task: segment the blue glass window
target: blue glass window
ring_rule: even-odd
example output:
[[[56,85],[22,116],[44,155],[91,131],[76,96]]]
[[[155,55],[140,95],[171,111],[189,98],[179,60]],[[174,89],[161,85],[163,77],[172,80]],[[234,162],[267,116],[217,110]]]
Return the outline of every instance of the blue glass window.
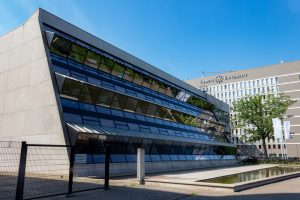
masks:
[[[150,155],[145,155],[145,162],[151,162],[151,158]]]
[[[156,123],[161,124],[163,124],[163,120],[157,118],[155,119]]]
[[[107,114],[111,115],[111,110],[109,108],[100,106],[96,106],[97,112],[100,113]]]
[[[115,86],[112,84],[105,81],[102,81],[102,85],[107,88],[110,89],[115,90]]]
[[[101,125],[107,127],[115,127],[114,121],[112,120],[104,119],[100,119]]]
[[[136,96],[136,92],[131,90],[127,89],[127,94],[132,96]]]
[[[126,93],[126,91],[123,87],[115,86],[115,90],[122,93]]]
[[[116,121],[115,122],[116,128],[127,130],[128,130],[128,124],[126,122]]]
[[[161,159],[160,155],[154,155],[152,154],[150,155],[152,162],[161,161]]]
[[[146,117],[147,122],[155,123],[155,119],[151,117]]]
[[[54,71],[59,73],[62,74],[69,76],[70,75],[70,71],[68,69],[61,67],[57,65],[53,65],[54,69]]]
[[[194,160],[192,156],[193,155],[185,155],[187,160]]]
[[[76,79],[81,80],[85,82],[87,82],[87,80],[86,76],[80,73],[79,73],[72,71],[71,72],[71,77],[75,78]]]
[[[101,154],[93,154],[93,157],[94,163],[98,164],[99,163],[104,163],[105,161],[105,155]]]
[[[170,161],[170,156],[168,155],[161,155],[162,162],[163,161]]]
[[[73,60],[68,60],[68,64],[75,68],[82,70],[84,70],[84,69],[83,65],[82,65],[77,62],[71,61]]]
[[[80,109],[85,110],[96,112],[96,110],[95,105],[90,104],[86,103],[80,103],[82,102],[79,103]]]
[[[169,128],[168,133],[169,135],[174,136],[175,136],[175,131],[170,129]]]
[[[162,104],[161,100],[160,100],[156,98],[155,97],[154,102],[160,105]]]
[[[151,132],[150,129],[150,127],[149,126],[141,125],[140,126],[140,130],[143,132]]]
[[[64,113],[64,120],[67,122],[78,123],[82,123],[82,120],[81,115],[79,115],[68,113]]]
[[[160,133],[166,135],[168,135],[168,130],[167,129],[159,128]]]
[[[174,122],[171,122],[171,125],[174,127],[178,127],[178,124]]]
[[[130,130],[135,130],[140,131],[139,125],[131,123],[128,123],[128,126]]]
[[[145,99],[145,95],[140,93],[137,93],[137,97],[143,99]]]
[[[121,163],[126,162],[125,156],[122,154],[111,154],[110,157],[111,157],[111,161],[114,163]]]
[[[87,76],[88,82],[93,84],[101,86],[102,85],[100,80],[98,79],[92,78],[94,77]]]
[[[84,124],[93,125],[100,125],[100,123],[98,119],[99,118],[87,116],[82,116]]]
[[[182,132],[180,131],[175,131],[175,135],[178,136],[182,137]]]
[[[136,114],[136,118],[137,120],[146,121],[146,118],[144,116]]]
[[[134,119],[136,119],[136,115],[132,113],[126,112],[124,112],[124,114],[125,118]]]
[[[185,155],[178,155],[179,160],[183,160],[182,161],[186,160],[186,159]]]
[[[175,161],[179,160],[177,155],[170,155],[170,159],[173,161]]]
[[[90,164],[94,163],[93,157],[92,154],[87,154],[86,164]]]
[[[69,100],[70,99],[61,98],[61,102],[62,106],[64,106],[73,108],[78,109],[79,107],[79,105],[77,101]]]
[[[159,133],[159,129],[156,127],[150,127],[151,133]]]
[[[137,156],[134,154],[127,154],[125,155],[126,157],[127,162],[136,162],[137,160]]]
[[[117,116],[124,117],[124,115],[123,111],[112,109],[111,110],[112,115]]]

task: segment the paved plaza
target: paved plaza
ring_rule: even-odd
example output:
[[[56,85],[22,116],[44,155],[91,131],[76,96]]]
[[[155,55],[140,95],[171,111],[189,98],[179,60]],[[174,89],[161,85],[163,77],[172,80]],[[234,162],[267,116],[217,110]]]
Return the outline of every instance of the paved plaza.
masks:
[[[237,193],[227,192],[220,192],[205,190],[190,190],[186,188],[184,189],[154,186],[142,186],[138,185],[126,186],[115,186],[113,185],[109,191],[97,190],[86,192],[78,193],[74,194],[71,198],[67,198],[63,196],[48,198],[46,199],[57,200],[69,199],[72,200],[94,200],[99,199],[116,200],[120,199],[125,200],[139,199],[144,200],[180,200],[178,199],[189,200],[199,199],[206,200],[219,200],[217,199],[228,200],[232,199],[235,200],[293,200],[300,200],[300,178],[296,178],[288,180],[247,190],[242,192]]]
[[[160,200],[193,200],[195,199],[212,200],[218,199],[227,200],[231,199],[236,200],[279,200],[300,200],[300,178],[296,178],[259,187],[235,193],[226,191],[213,191],[208,189],[198,188],[181,187],[179,186],[173,187],[169,185],[154,183],[143,185],[136,184],[135,179],[130,177],[125,178],[115,178],[111,180],[111,190],[105,191],[100,189],[91,191],[73,194],[71,198],[68,199],[79,200],[110,199],[114,200],[115,199],[129,200],[136,199],[146,200],[151,199]],[[235,167],[220,169],[201,170],[197,171],[183,172],[156,175],[151,175],[147,177],[148,179],[155,178],[157,179],[162,177],[176,179],[182,182],[185,178],[188,180],[198,179],[200,174],[207,177],[205,178],[223,174],[229,174],[257,169],[261,168],[270,167],[270,165],[261,165],[257,166],[249,166]],[[60,200],[67,199],[65,196],[55,196],[57,197],[47,198],[47,200]]]

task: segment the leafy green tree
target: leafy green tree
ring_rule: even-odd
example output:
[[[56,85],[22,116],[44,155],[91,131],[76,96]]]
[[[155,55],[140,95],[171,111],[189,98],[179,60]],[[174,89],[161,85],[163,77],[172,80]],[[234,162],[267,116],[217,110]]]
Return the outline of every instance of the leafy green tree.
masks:
[[[250,97],[243,98],[233,104],[233,111],[236,112],[233,122],[237,124],[234,128],[242,128],[245,134],[241,138],[247,142],[251,142],[262,141],[263,148],[265,157],[269,156],[268,155],[266,145],[266,138],[273,138],[273,131],[272,118],[283,118],[286,112],[288,107],[295,103],[297,101],[291,100],[289,96],[281,95],[276,96],[272,94],[266,95],[258,95]]]

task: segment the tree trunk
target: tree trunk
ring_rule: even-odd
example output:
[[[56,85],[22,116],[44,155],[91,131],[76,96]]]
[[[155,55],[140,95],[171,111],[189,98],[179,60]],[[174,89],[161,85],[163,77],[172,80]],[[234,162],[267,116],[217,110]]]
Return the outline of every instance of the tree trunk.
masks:
[[[264,155],[267,159],[268,158],[268,154],[266,144],[266,140],[265,142],[266,138],[265,138],[261,140],[263,141],[263,142],[262,146],[263,144]]]

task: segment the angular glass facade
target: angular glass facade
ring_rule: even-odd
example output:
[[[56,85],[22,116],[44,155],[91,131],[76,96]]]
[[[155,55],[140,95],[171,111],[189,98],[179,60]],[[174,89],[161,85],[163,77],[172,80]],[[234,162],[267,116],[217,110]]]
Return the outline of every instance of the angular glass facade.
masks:
[[[67,127],[76,129],[79,133],[76,142],[79,146],[77,154],[87,154],[87,163],[103,163],[104,145],[109,144],[111,148],[111,162],[136,162],[136,147],[145,147],[146,161],[150,162],[167,161],[235,159],[235,148],[228,140],[225,130],[229,125],[228,113],[219,109],[202,97],[143,69],[106,52],[92,46],[52,28],[45,26],[45,34],[48,41],[53,73],[56,79],[63,115],[63,120]]]

